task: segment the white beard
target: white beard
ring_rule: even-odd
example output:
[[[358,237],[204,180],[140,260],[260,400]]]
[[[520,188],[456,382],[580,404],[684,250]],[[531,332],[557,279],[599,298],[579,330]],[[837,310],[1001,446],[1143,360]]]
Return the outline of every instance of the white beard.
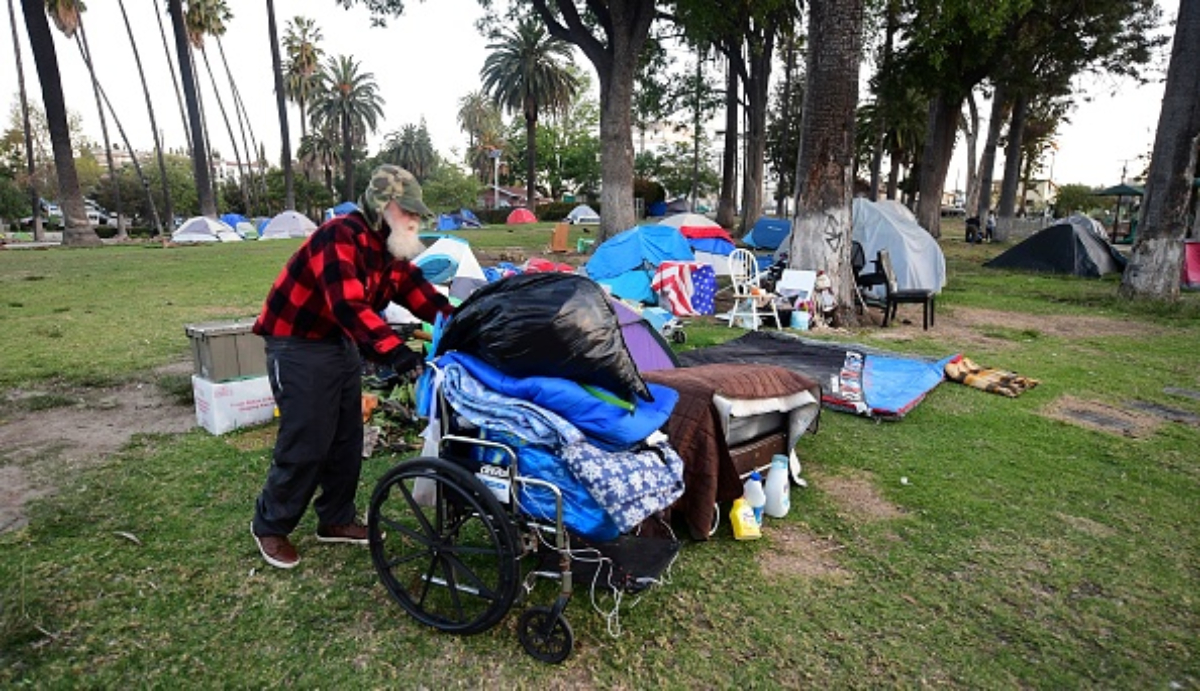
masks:
[[[416,233],[393,229],[387,239],[387,250],[394,258],[411,260],[421,254],[426,249]]]

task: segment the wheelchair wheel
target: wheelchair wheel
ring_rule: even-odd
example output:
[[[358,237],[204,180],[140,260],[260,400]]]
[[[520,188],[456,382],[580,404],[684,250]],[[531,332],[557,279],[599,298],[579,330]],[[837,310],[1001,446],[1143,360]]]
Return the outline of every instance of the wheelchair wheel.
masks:
[[[536,607],[527,610],[522,614],[518,622],[518,637],[526,652],[531,656],[540,661],[553,664],[561,663],[569,656],[573,648],[573,631],[562,613],[555,616],[552,607]]]
[[[391,596],[415,619],[439,630],[464,635],[482,632],[494,626],[509,610],[520,586],[517,544],[512,523],[493,494],[471,473],[443,459],[421,458],[402,462],[391,470],[376,484],[368,514],[371,556],[380,579]]]
[[[686,332],[681,329],[676,329],[672,334],[671,339],[674,343],[678,344],[682,344],[686,343],[687,339]]]

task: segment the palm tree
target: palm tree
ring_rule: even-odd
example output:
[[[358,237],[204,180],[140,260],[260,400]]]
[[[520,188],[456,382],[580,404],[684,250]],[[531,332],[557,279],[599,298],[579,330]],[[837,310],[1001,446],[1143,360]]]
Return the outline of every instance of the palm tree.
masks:
[[[190,58],[189,41],[181,0],[168,0],[168,8],[171,15],[179,69],[187,106],[192,144],[192,160],[199,205],[201,215],[213,218],[217,216],[216,201],[209,169],[210,164],[207,143],[204,138],[196,84]]]
[[[488,48],[491,52],[485,61],[481,74],[483,91],[491,95],[497,105],[513,113],[521,113],[525,119],[528,150],[526,165],[527,179],[527,205],[531,210],[534,206],[536,175],[536,130],[540,111],[561,112],[568,107],[579,88],[578,81],[567,67],[571,62],[570,44],[551,36],[542,24],[523,19],[517,26],[502,33]]]
[[[272,59],[272,66],[274,81],[274,88],[281,135],[281,161],[284,173],[285,187],[285,204],[286,210],[295,210],[295,200],[290,137],[285,99],[285,95],[274,7],[274,0],[267,0],[268,28]]]
[[[13,0],[8,0],[8,7],[19,87],[20,104],[22,116],[26,157],[29,180],[28,184],[32,213],[35,241],[44,241],[44,231],[41,215],[41,207],[36,183],[34,153],[28,103],[24,77],[22,56],[16,22]]]
[[[302,138],[298,152],[299,157],[305,166],[320,166],[324,173],[326,189],[333,195],[334,191],[332,176],[332,170],[338,159],[339,154],[336,135],[328,128],[314,130]]]
[[[164,198],[164,208],[169,228],[174,218],[174,209],[169,187],[163,150],[160,138],[154,109],[136,41],[135,41],[123,0],[117,0],[133,51],[141,82],[155,144],[155,148]],[[154,214],[156,230],[159,235],[164,235],[164,230],[155,210]],[[135,152],[129,148],[129,152],[136,162]]]
[[[383,115],[382,105],[385,101],[378,93],[378,87],[371,72],[359,73],[359,65],[351,56],[339,55],[329,60],[322,73],[321,80],[322,88],[314,101],[312,115],[314,122],[337,123],[340,127],[344,176],[343,196],[347,201],[354,198],[353,146],[357,136],[364,140],[367,133],[376,131],[378,119]]]
[[[81,19],[79,26],[79,30],[76,35],[76,42],[83,58],[91,79],[100,122],[108,174],[108,180],[115,202],[117,232],[115,236],[117,240],[124,240],[128,239],[125,227],[122,201],[120,187],[117,183],[117,172],[113,161],[112,148],[100,85],[95,70],[84,24]]]
[[[62,212],[64,220],[63,245],[100,245],[100,239],[89,225],[76,170],[56,52],[46,12],[53,11],[58,26],[71,29],[71,36],[78,23],[79,4],[73,0],[56,0],[52,7],[39,0],[22,0],[22,8],[40,82],[54,157]]]
[[[307,134],[307,123],[306,110],[320,84],[318,74],[323,51],[317,44],[323,37],[320,29],[316,27],[315,21],[298,15],[290,21],[286,29],[283,41],[283,46],[288,56],[288,61],[285,67],[284,89],[286,96],[298,106],[300,113],[301,139]]]
[[[487,95],[479,91],[474,91],[460,99],[457,117],[461,129],[468,134],[468,146],[465,157],[478,179],[483,182],[490,181],[492,173],[492,164],[489,154],[498,139],[503,125],[500,112]]]

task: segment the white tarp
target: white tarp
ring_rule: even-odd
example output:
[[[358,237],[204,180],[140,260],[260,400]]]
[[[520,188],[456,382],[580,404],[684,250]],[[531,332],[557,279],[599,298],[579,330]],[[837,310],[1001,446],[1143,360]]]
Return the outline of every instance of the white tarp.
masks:
[[[292,238],[304,238],[312,234],[318,227],[308,217],[294,210],[289,210],[281,213],[272,218],[263,228],[260,239],[264,240]]]
[[[230,226],[218,220],[202,216],[198,216],[189,219],[182,223],[172,234],[172,241],[178,243],[229,242],[237,242],[242,241],[242,237],[235,232]]]

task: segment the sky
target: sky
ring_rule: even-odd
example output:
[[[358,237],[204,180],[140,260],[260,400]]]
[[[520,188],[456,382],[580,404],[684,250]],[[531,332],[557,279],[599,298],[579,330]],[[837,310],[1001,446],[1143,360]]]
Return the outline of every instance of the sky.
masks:
[[[482,13],[477,0],[407,1],[404,14],[383,28],[371,27],[369,14],[360,7],[344,10],[333,0],[281,0],[275,3],[279,36],[282,40],[288,20],[297,15],[315,19],[323,34],[321,45],[327,55],[350,54],[360,62],[360,69],[373,74],[384,101],[384,118],[368,145],[375,151],[387,134],[424,119],[435,147],[447,157],[465,148],[466,140],[457,123],[458,101],[479,86],[487,42],[474,28]],[[1129,178],[1144,169],[1153,141],[1163,91],[1161,68],[1151,83],[1141,87],[1131,81],[1088,77],[1077,84],[1085,95],[1058,136],[1051,172],[1054,183],[1105,186],[1119,183],[1123,165]],[[222,42],[256,138],[267,146],[268,157],[277,161],[280,144],[268,36],[265,3],[237,2]],[[116,1],[91,1],[84,20],[98,75],[134,145],[139,150],[153,149],[152,133],[134,59]],[[151,90],[157,122],[167,148],[185,147],[182,124],[154,13],[158,0],[125,0]],[[86,136],[101,142],[99,121],[87,72],[76,46],[52,26],[68,109],[82,115]],[[8,16],[3,12],[0,56],[0,106],[6,128],[10,111],[19,98]],[[18,7],[17,21],[30,100],[40,105],[40,92],[28,39]],[[230,161],[233,152],[216,106],[209,96],[206,105],[210,134],[217,149]],[[965,146],[961,137],[947,177],[946,190],[966,186]],[[212,39],[210,56],[220,92],[233,119],[229,86]],[[289,109],[293,154],[299,139],[298,110]],[[200,88],[207,94],[213,89],[201,61],[197,59]],[[173,41],[168,17],[162,17],[169,41]],[[591,73],[591,65],[577,53],[577,62]],[[110,138],[118,142],[116,128],[109,122]],[[980,103],[981,116],[986,119],[987,103]]]

